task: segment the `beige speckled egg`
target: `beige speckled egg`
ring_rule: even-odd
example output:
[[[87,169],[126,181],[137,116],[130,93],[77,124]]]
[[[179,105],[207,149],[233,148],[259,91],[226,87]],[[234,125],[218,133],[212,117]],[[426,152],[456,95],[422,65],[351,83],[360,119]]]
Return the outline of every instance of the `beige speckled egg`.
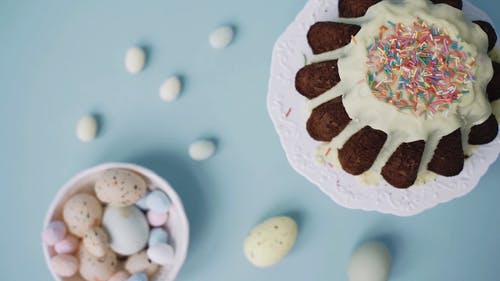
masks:
[[[124,169],[110,169],[103,172],[100,178],[96,181],[95,190],[98,198],[103,202],[107,203],[111,206],[116,207],[123,207],[132,205],[144,196],[147,190],[147,185],[143,178],[134,172]]]
[[[251,232],[244,242],[244,251],[245,255],[250,262],[256,266],[261,267],[267,267],[275,264],[285,257],[292,248],[296,240],[298,229],[297,225],[294,220],[288,217],[281,216],[271,218],[256,226]]]
[[[78,266],[79,267],[77,258],[73,256],[65,254],[61,254],[52,257],[50,263],[52,269],[58,276],[65,277],[70,277],[75,275],[78,270]]]
[[[83,237],[83,245],[89,253],[98,258],[103,257],[109,249],[109,239],[108,235],[106,231],[100,227],[93,227],[86,232]]]
[[[127,281],[130,276],[130,274],[123,270],[121,270],[112,275],[114,276],[112,276],[108,281]]]
[[[76,236],[82,237],[88,229],[101,223],[102,213],[103,213],[101,204],[94,196],[86,193],[81,193],[73,196],[65,203],[63,211],[63,217],[66,224],[70,232]]]
[[[125,265],[125,269],[131,274],[137,273],[140,272],[144,272],[150,277],[156,272],[158,268],[157,264],[151,262],[148,258],[146,251],[142,251],[129,257],[126,262]]]
[[[85,247],[81,247],[79,252],[80,266],[79,272],[82,277],[87,280],[92,281],[106,281],[117,271],[117,267],[118,263],[117,258],[114,252],[108,251],[103,257],[99,258],[94,256],[87,251]]]

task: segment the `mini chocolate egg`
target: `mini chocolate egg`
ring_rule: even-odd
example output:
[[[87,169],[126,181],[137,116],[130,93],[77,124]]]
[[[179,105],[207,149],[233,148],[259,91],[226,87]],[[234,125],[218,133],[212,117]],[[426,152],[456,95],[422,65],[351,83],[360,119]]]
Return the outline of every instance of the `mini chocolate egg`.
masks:
[[[80,242],[79,239],[72,235],[67,235],[64,239],[56,243],[54,246],[56,253],[61,254],[71,254],[75,252],[78,248]]]
[[[73,256],[64,254],[58,254],[60,255],[53,256],[50,261],[50,265],[55,274],[62,277],[70,277],[74,275],[75,275],[78,270],[78,266],[79,267],[77,258]]]
[[[388,250],[386,246],[379,242],[370,242],[363,245],[354,252],[349,263],[348,274],[350,281],[387,281],[390,272],[391,264],[391,258]]]
[[[193,160],[200,161],[206,160],[210,158],[214,155],[216,148],[216,146],[214,142],[210,140],[200,140],[193,142],[189,147],[188,152],[190,156]]]
[[[103,225],[108,232],[111,241],[110,246],[112,250],[121,255],[131,255],[136,253],[143,249],[147,243],[149,235],[149,226],[145,216],[137,207],[133,206],[123,207],[121,208],[109,206],[104,210]]]
[[[209,42],[213,49],[221,49],[225,48],[232,42],[234,35],[234,31],[232,27],[230,26],[222,26],[212,31],[209,36]]]
[[[108,250],[109,246],[109,239],[108,235],[105,230],[100,227],[93,227],[87,231],[84,235],[83,240],[83,245],[89,253],[96,257],[103,257]]]
[[[140,272],[145,272],[150,278],[158,269],[158,264],[156,264],[150,261],[145,250],[129,257],[125,263],[125,269],[131,274],[137,273]]]
[[[80,263],[80,267],[79,271],[81,276],[85,279],[90,281],[97,280],[108,280],[116,271],[118,263],[116,255],[112,251],[108,251],[103,257],[97,258],[87,251],[85,247],[80,247],[79,255]]]
[[[168,240],[168,232],[164,229],[160,227],[158,227],[150,230],[150,235],[148,241],[148,246],[151,247],[157,244],[162,244],[162,243],[166,244]]]
[[[85,193],[81,193],[73,196],[64,204],[63,215],[64,220],[68,228],[71,233],[78,237],[82,237],[87,230],[93,226],[99,225],[101,221],[102,213],[102,207],[99,201],[93,196],[89,194]]]
[[[168,218],[168,213],[166,212],[156,212],[152,210],[151,210],[147,212],[147,218],[150,225],[154,227],[158,227],[163,225],[167,222]]]
[[[169,102],[173,101],[177,99],[181,91],[181,80],[176,76],[172,76],[164,81],[161,85],[160,88],[160,98],[165,101]]]
[[[275,264],[285,257],[292,248],[297,238],[298,228],[294,220],[288,217],[281,216],[271,218],[254,227],[254,228],[244,242],[244,252],[247,259],[256,266],[261,267],[267,267]]]
[[[147,190],[147,185],[143,178],[137,174],[129,170],[123,169],[110,169],[103,172],[99,179],[95,182],[95,191],[98,198],[103,202],[115,207],[123,207],[133,205],[144,196]]]
[[[144,67],[146,62],[146,54],[145,50],[139,47],[132,47],[127,50],[125,57],[125,67],[127,71],[131,74],[136,74],[143,70]]]
[[[64,222],[60,221],[53,221],[48,224],[48,226],[43,230],[42,235],[42,239],[44,243],[50,246],[54,245],[58,242],[64,239],[65,236],[67,231]]]
[[[148,248],[147,253],[148,256],[151,261],[157,264],[162,265],[170,265],[173,263],[174,253],[173,247],[165,243],[160,243],[162,244],[157,244]]]
[[[107,281],[127,281],[130,276],[131,275],[127,272],[123,270],[117,272]]]
[[[90,116],[85,116],[81,118],[77,124],[76,130],[76,134],[79,140],[83,142],[89,142],[95,139],[97,135],[98,127],[97,121],[95,117],[88,115]]]
[[[146,199],[146,205],[148,209],[156,212],[167,212],[170,206],[171,202],[168,196],[162,191],[158,189],[157,189],[148,194],[148,195]]]
[[[132,275],[129,279],[126,280],[128,281],[147,281],[149,280],[146,274],[142,272],[138,273],[136,273]]]

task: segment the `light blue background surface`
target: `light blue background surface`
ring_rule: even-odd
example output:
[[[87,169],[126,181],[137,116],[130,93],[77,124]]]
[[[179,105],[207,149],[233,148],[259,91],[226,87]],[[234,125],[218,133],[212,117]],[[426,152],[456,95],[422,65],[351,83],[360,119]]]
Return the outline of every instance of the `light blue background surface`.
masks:
[[[41,252],[40,231],[46,209],[59,187],[80,170],[103,162],[114,161],[129,161],[145,165],[168,179],[184,200],[193,231],[189,256],[178,280],[347,280],[346,269],[351,251],[363,241],[377,237],[388,243],[395,258],[391,281],[499,280],[500,252],[500,161],[494,164],[475,190],[467,196],[410,218],[402,218],[370,212],[348,210],[336,205],[289,166],[267,113],[265,104],[272,47],[276,39],[305,4],[305,0],[241,1],[222,0],[202,1],[175,0],[153,1],[40,1],[0,0],[0,17],[0,275],[2,280],[51,280]],[[298,242],[290,255],[277,266],[267,269],[256,269],[247,262],[242,253],[242,242],[252,226],[270,215],[290,214],[298,220],[300,227]],[[200,137],[214,137],[220,145],[216,156],[208,161],[199,163],[190,160],[187,154],[188,143]],[[126,48],[135,44],[145,46],[149,51],[146,70],[135,77],[127,74],[122,64]],[[81,116],[90,113],[98,115],[102,126],[98,140],[83,145],[75,138],[75,124]],[[225,22],[237,27],[237,38],[227,50],[213,51],[207,43],[208,32]],[[183,75],[186,87],[177,103],[166,104],[159,99],[158,88],[163,79],[173,74]],[[500,27],[499,3],[492,0],[474,0],[476,5],[488,11]]]

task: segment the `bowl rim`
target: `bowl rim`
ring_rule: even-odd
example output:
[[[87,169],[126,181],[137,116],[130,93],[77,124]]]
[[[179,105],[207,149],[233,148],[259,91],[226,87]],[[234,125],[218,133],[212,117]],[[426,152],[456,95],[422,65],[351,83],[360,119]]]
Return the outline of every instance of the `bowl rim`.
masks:
[[[176,254],[172,268],[170,270],[171,280],[175,280],[186,260],[189,246],[190,232],[188,219],[181,199],[177,193],[169,183],[168,181],[151,170],[145,167],[136,164],[123,162],[107,162],[90,167],[80,171],[73,176],[61,186],[52,200],[46,212],[42,230],[46,228],[51,221],[54,214],[59,203],[64,196],[77,182],[91,174],[93,174],[110,169],[115,168],[127,169],[138,173],[155,183],[155,187],[165,191],[173,203],[178,209],[179,222],[184,230],[185,228],[184,239],[177,241],[175,249]],[[57,275],[52,269],[50,265],[50,261],[51,257],[48,246],[42,242],[43,255],[47,266],[52,276],[55,281],[64,281],[64,279]]]

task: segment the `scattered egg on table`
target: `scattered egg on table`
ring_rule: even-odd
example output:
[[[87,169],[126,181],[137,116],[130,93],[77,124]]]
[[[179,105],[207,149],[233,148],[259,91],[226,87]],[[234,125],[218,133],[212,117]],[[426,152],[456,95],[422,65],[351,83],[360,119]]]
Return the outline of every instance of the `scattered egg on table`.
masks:
[[[54,246],[56,253],[61,254],[70,254],[75,252],[78,248],[80,243],[79,239],[72,235],[67,235],[64,239],[56,243]]]
[[[125,66],[127,71],[132,74],[136,74],[143,70],[146,60],[146,55],[145,50],[139,47],[132,47],[127,50],[125,57]]]
[[[115,207],[123,207],[133,205],[138,201],[146,194],[147,188],[145,180],[139,175],[129,170],[123,169],[110,169],[103,172],[96,182],[94,188],[97,196],[101,201]]]
[[[148,195],[146,199],[146,205],[149,211],[150,210],[151,210],[155,212],[167,212],[170,206],[171,202],[169,197],[162,191],[158,189],[157,189],[148,194]]]
[[[254,228],[244,242],[244,251],[245,255],[250,262],[256,266],[261,267],[267,267],[275,264],[285,257],[292,248],[297,238],[298,228],[294,220],[288,217],[280,216],[271,218],[254,227]]]
[[[209,36],[209,42],[212,48],[217,49],[221,49],[225,48],[232,42],[234,35],[234,31],[232,27],[230,26],[222,26],[212,31]]]
[[[156,227],[164,225],[167,222],[168,218],[168,213],[166,212],[158,212],[151,210],[147,212],[147,217],[148,221],[151,226]]]
[[[85,193],[81,193],[73,196],[64,204],[63,213],[63,217],[70,232],[78,237],[83,237],[86,231],[93,226],[99,225],[101,221],[102,213],[102,207],[99,201],[93,196],[89,194]]]
[[[110,246],[112,250],[121,255],[131,255],[140,251],[147,243],[149,235],[149,226],[145,216],[136,206],[120,207],[107,206],[104,212],[103,219],[103,227],[107,230],[111,242]]]
[[[105,230],[100,227],[93,227],[87,231],[84,235],[83,240],[83,245],[89,253],[98,258],[103,257],[107,253],[109,246],[109,240],[108,235]]]
[[[148,278],[146,274],[142,272],[139,273],[136,273],[132,275],[133,276],[129,277],[130,278],[126,280],[128,281],[148,281]]]
[[[348,274],[350,281],[387,281],[390,272],[391,264],[391,259],[389,251],[385,245],[379,242],[370,242],[363,245],[354,252],[349,263]]]
[[[127,281],[130,276],[131,275],[127,272],[123,270],[121,270],[112,275],[110,279],[106,281]]]
[[[125,269],[131,274],[137,273],[140,272],[144,272],[150,277],[154,274],[155,274],[158,269],[158,264],[156,264],[149,260],[146,251],[142,251],[129,257],[125,263]]]
[[[74,275],[75,275],[78,270],[79,266],[77,258],[73,256],[64,254],[60,254],[60,255],[53,256],[50,261],[50,265],[55,274],[61,277],[70,277]]]
[[[194,160],[200,161],[208,159],[214,155],[216,146],[214,142],[209,140],[200,140],[193,142],[189,147],[189,153],[190,157]]]
[[[95,139],[97,134],[97,123],[96,119],[92,116],[88,115],[90,116],[85,116],[80,119],[77,124],[76,133],[77,136],[80,141],[85,142],[89,142]]]
[[[169,265],[173,263],[174,255],[174,249],[170,245],[162,243],[163,244],[157,244],[152,246],[148,248],[147,253],[148,256],[151,261],[157,264],[162,265]]]
[[[160,98],[165,101],[169,102],[173,101],[177,99],[181,91],[181,83],[180,79],[176,76],[175,76],[168,78],[161,84],[159,92],[160,92]]]
[[[79,252],[80,266],[79,272],[82,277],[87,280],[108,280],[117,270],[118,261],[116,256],[114,252],[108,251],[104,257],[98,258],[94,256],[87,251],[85,247],[81,247]]]
[[[64,222],[60,221],[53,221],[48,224],[48,226],[43,230],[42,235],[42,239],[44,243],[50,246],[54,245],[58,242],[62,240],[63,240],[66,235],[67,230],[65,225]]]
[[[166,244],[168,240],[168,232],[164,229],[160,227],[155,228],[151,229],[150,234],[148,241],[148,246],[150,247],[159,244]]]

